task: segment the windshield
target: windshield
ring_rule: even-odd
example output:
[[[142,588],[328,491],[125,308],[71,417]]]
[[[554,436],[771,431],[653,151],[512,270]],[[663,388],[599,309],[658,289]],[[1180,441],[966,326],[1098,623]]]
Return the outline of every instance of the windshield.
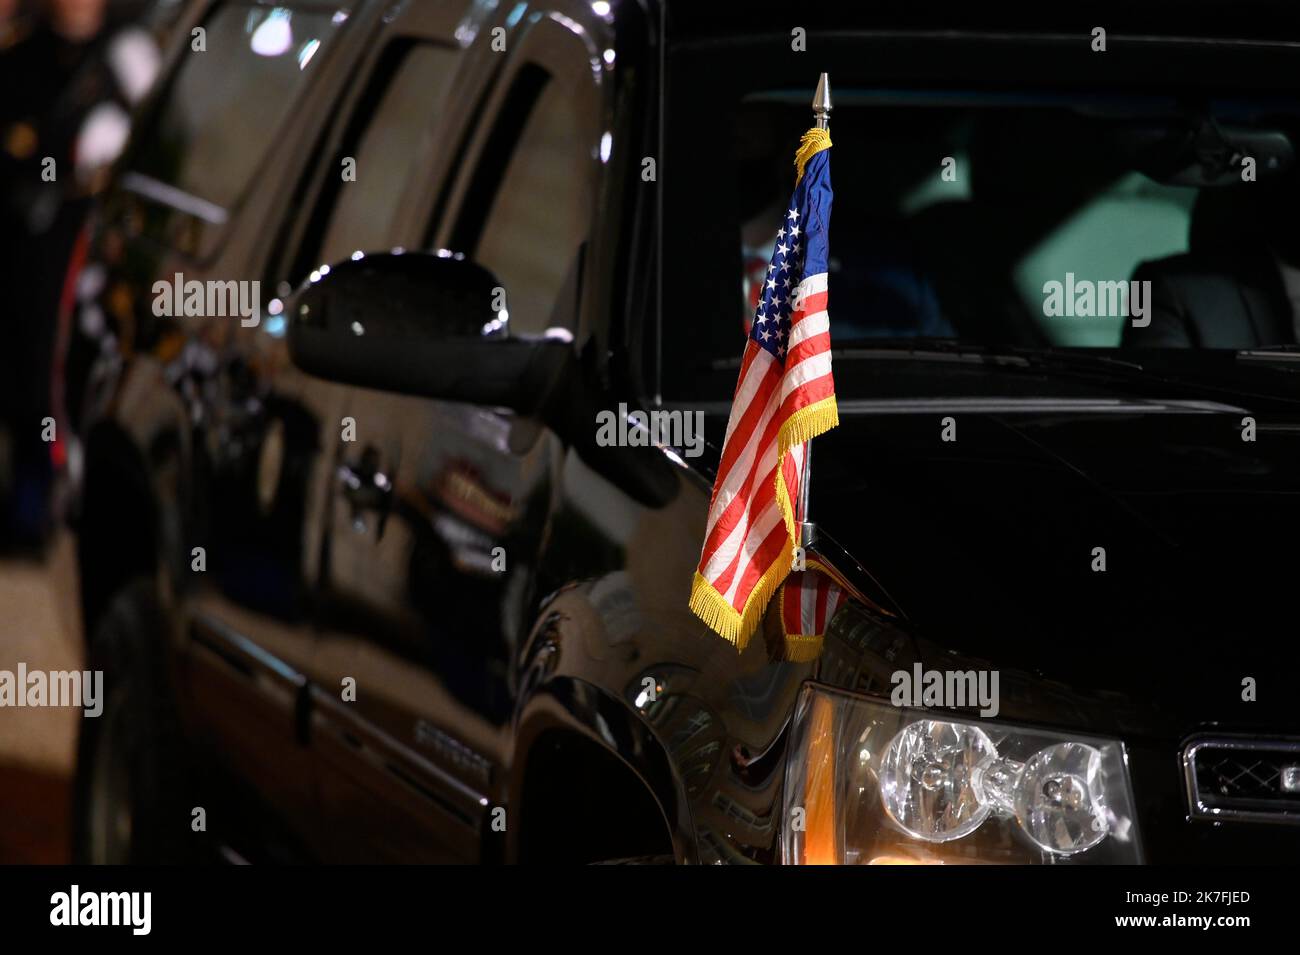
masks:
[[[865,354],[933,345],[1024,351],[1106,349],[1108,354],[1150,355],[1151,350],[1249,350],[1285,347],[1300,340],[1300,229],[1295,145],[1300,139],[1300,99],[1271,92],[1124,86],[1122,76],[1084,85],[1076,77],[1026,92],[1026,85],[962,85],[948,68],[924,83],[918,75],[884,83],[875,56],[834,57],[831,170],[835,196],[830,231],[829,298],[833,345]],[[772,82],[762,58],[693,50],[673,57],[667,120],[671,176],[665,178],[665,376],[669,391],[691,390],[692,368],[736,366],[793,185],[792,157],[800,135],[811,123],[809,103],[815,70],[800,87]],[[744,75],[724,87],[722,104],[691,93],[704,74],[718,78],[734,68]],[[681,311],[681,300],[701,306]]]

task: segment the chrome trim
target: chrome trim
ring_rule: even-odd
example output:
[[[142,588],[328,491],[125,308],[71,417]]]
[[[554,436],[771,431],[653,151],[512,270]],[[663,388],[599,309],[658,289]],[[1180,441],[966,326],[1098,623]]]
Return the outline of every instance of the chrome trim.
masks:
[[[168,184],[136,172],[126,172],[120,179],[121,188],[147,199],[200,219],[212,225],[222,226],[227,221],[227,212],[222,207]]]
[[[421,789],[431,791],[436,802],[471,826],[477,826],[474,811],[486,811],[491,804],[489,796],[473,787],[451,772],[393,736],[383,728],[338,700],[314,683],[311,687],[312,716],[351,747],[360,751],[370,759],[377,772],[398,778]],[[448,801],[453,796],[468,804],[463,806]],[[429,789],[430,782],[440,788],[435,790]]]
[[[1237,353],[1238,360],[1272,362],[1300,362],[1300,352],[1290,351],[1246,350],[1242,350]]]
[[[1300,807],[1289,811],[1282,808],[1276,811],[1240,810],[1207,806],[1201,799],[1196,780],[1195,759],[1201,748],[1216,748],[1251,752],[1270,751],[1294,752],[1300,756],[1300,739],[1263,739],[1255,737],[1198,737],[1186,743],[1181,757],[1191,819],[1218,821],[1224,820],[1286,824],[1300,824]]]

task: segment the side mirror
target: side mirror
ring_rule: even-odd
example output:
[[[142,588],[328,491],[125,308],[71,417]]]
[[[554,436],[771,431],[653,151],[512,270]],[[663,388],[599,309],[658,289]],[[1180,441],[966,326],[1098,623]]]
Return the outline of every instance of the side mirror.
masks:
[[[499,283],[489,271],[457,255],[397,252],[362,256],[321,270],[286,302],[289,352],[297,367],[317,377],[372,388],[445,400],[508,408],[525,414],[537,411],[573,354],[570,342],[553,338],[515,339],[495,334],[500,317],[492,308]]]

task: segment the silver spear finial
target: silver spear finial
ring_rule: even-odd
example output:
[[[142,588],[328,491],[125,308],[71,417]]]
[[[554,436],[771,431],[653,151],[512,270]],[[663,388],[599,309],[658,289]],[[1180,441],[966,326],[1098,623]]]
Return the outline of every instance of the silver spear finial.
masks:
[[[828,73],[822,72],[818,81],[812,103],[812,109],[815,116],[816,129],[829,129],[829,116],[832,110],[830,87]]]

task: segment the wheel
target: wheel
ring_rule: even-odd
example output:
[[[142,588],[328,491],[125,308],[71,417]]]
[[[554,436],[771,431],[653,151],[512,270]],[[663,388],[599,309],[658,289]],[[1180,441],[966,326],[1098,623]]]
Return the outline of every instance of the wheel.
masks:
[[[187,800],[188,762],[179,729],[166,663],[164,619],[152,581],[140,579],[123,588],[111,600],[95,630],[88,652],[88,670],[103,672],[104,708],[98,717],[82,717],[74,789],[74,859],[91,864],[149,864],[191,861],[196,855],[201,834],[190,831],[191,802]]]

